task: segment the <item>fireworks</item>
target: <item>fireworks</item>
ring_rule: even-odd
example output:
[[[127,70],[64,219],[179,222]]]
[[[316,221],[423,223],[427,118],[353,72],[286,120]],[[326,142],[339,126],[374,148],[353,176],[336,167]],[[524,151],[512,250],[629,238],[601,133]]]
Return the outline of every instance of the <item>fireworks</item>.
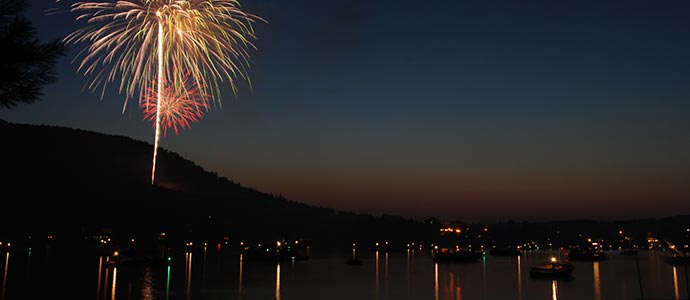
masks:
[[[159,104],[158,99],[158,89],[148,89],[145,100],[141,104],[144,114],[144,118],[153,122],[155,127],[157,115],[159,117],[160,131],[165,135],[169,129],[173,129],[177,135],[180,129],[189,128],[191,123],[199,121],[202,117],[204,112],[209,109],[209,101],[208,96],[195,87],[193,80],[188,80],[186,85],[181,88],[175,88],[171,85],[166,86],[162,89],[161,100]],[[157,108],[160,105],[160,110]]]
[[[131,0],[123,1],[78,2],[72,5],[71,11],[80,13],[78,20],[86,19],[88,25],[68,35],[64,40],[69,43],[90,43],[76,56],[81,59],[79,70],[91,79],[88,84],[89,89],[104,91],[109,84],[119,79],[119,91],[125,94],[126,101],[137,96],[141,100],[145,98],[146,87],[158,80],[158,47],[163,53],[163,77],[177,87],[184,84],[187,70],[196,81],[197,86],[214,101],[219,101],[220,82],[227,80],[233,91],[237,91],[236,79],[249,80],[248,74],[250,58],[248,49],[257,49],[251,41],[257,38],[251,25],[262,18],[241,11],[237,0]],[[163,36],[159,44],[159,34]]]
[[[119,92],[125,95],[123,113],[129,100],[137,96],[146,111],[146,119],[152,119],[150,108],[156,108],[155,123],[156,128],[152,175],[152,184],[155,178],[155,166],[161,122],[167,122],[164,126],[174,129],[188,127],[190,121],[195,122],[201,117],[200,110],[190,114],[189,108],[208,108],[208,102],[220,103],[220,82],[228,81],[233,93],[237,92],[237,80],[245,80],[251,85],[248,75],[250,64],[249,49],[257,49],[252,42],[256,37],[252,26],[256,21],[265,21],[259,17],[242,11],[238,0],[121,0],[117,1],[101,1],[79,2],[72,5],[71,11],[79,13],[77,20],[85,20],[87,25],[67,36],[64,41],[75,44],[86,43],[91,44],[76,55],[81,60],[78,70],[89,78],[88,88],[95,91],[100,89],[102,98],[108,85],[118,80]],[[193,90],[202,98],[203,105],[192,95],[185,96],[180,93]],[[147,97],[155,88],[156,100]],[[169,100],[177,103],[163,103]]]

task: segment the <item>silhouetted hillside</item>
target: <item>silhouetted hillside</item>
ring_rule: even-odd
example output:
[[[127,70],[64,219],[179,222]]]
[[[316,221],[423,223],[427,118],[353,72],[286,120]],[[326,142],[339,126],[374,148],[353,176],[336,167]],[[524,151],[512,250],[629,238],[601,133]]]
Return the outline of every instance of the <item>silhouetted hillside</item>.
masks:
[[[438,221],[421,223],[413,220],[391,215],[376,216],[336,211],[287,200],[281,197],[248,188],[210,172],[174,153],[161,149],[158,158],[157,187],[150,184],[152,145],[129,138],[61,127],[16,124],[0,121],[2,169],[0,180],[2,184],[2,214],[0,218],[0,240],[8,236],[18,241],[30,234],[38,236],[57,234],[79,236],[105,228],[112,229],[114,236],[153,236],[159,232],[167,232],[169,238],[182,240],[199,239],[211,241],[229,237],[233,240],[255,241],[304,238],[321,245],[346,246],[354,242],[370,246],[376,242],[389,241],[392,246],[400,247],[410,242],[429,244],[438,241],[440,225]],[[458,221],[455,226],[468,229],[461,236],[469,243],[512,245],[534,242],[543,245],[563,246],[586,237],[616,240],[619,230],[638,241],[644,241],[648,235],[679,241],[687,238],[690,216],[677,216],[668,218],[619,221],[576,220],[548,222],[501,222],[493,224],[462,224]]]
[[[397,216],[376,216],[336,212],[332,209],[315,207],[247,188],[208,171],[172,152],[160,149],[158,158],[157,187],[150,184],[152,145],[125,137],[60,127],[17,124],[0,121],[0,133],[2,137],[2,161],[3,213],[0,234],[10,231],[14,234],[87,231],[107,227],[117,232],[148,234],[164,231],[182,235],[209,238],[228,236],[247,239],[306,238],[318,243],[334,245],[380,240],[404,242],[423,241],[438,232],[437,228]]]

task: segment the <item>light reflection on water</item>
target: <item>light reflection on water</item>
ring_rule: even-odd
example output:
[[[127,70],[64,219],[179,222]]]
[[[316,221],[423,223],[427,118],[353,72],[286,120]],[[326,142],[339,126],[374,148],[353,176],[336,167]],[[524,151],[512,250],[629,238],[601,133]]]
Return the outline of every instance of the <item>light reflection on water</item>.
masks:
[[[448,284],[446,289],[445,290],[444,295],[446,295],[447,296],[443,298],[445,299],[453,299],[457,300],[462,299],[462,291],[461,282],[459,274],[454,274],[453,272],[449,272],[448,275]]]
[[[600,277],[599,270],[599,263],[600,262],[596,261],[592,264],[593,268],[594,288],[594,294],[595,300],[602,300],[601,295]]]
[[[169,299],[170,289],[170,278],[171,266],[167,266],[166,284],[166,295],[165,299],[167,300]]]
[[[150,300],[154,299],[154,290],[152,274],[152,268],[148,267],[144,269],[144,271],[143,284],[141,292],[142,298],[144,300]],[[130,285],[131,287],[131,282]],[[127,297],[130,298],[132,297]]]
[[[674,290],[674,294],[675,298],[673,299],[680,299],[680,297],[678,285],[678,279],[677,270],[676,266],[673,266],[673,276]]]
[[[4,269],[3,276],[2,291],[0,297],[1,300],[5,300],[7,285],[8,268],[9,262],[9,257],[10,253],[8,251],[5,256]]]
[[[518,288],[518,300],[522,300],[522,272],[521,265],[522,255],[518,256],[517,257],[517,268]]]
[[[415,249],[396,252],[358,250],[358,257],[364,262],[360,266],[351,266],[344,263],[352,254],[349,250],[320,252],[312,250],[312,256],[309,260],[284,263],[248,260],[242,255],[228,251],[208,251],[203,259],[193,260],[194,252],[180,252],[179,258],[184,254],[184,260],[173,258],[170,264],[157,267],[114,267],[108,265],[109,256],[80,256],[71,261],[63,261],[56,257],[14,255],[2,252],[2,300],[61,298],[94,300],[94,288],[97,300],[144,300],[267,299],[285,300],[300,299],[427,299],[433,296],[434,300],[449,299],[588,299],[602,300],[634,299],[639,288],[634,258],[611,254],[611,260],[596,262],[572,262],[576,267],[572,280],[542,280],[530,277],[525,270],[545,260],[551,254],[547,252],[527,253],[517,257],[487,257],[474,263],[445,264],[431,261],[429,253]],[[665,264],[661,258],[665,253],[641,253],[641,258],[649,263],[640,265],[645,298],[685,299],[685,270]],[[40,276],[24,277],[31,270]],[[206,263],[218,267],[205,268]],[[45,293],[35,292],[45,288]],[[73,291],[84,291],[83,295]]]
[[[191,295],[192,267],[192,257],[193,253],[191,252],[185,252],[185,291],[186,299],[189,300],[191,299]]]
[[[110,269],[108,268],[106,268],[105,271],[103,292],[102,299],[105,299],[107,296],[107,284],[109,276],[108,277]]]
[[[113,270],[112,283],[111,288],[112,286],[111,293],[111,300],[115,300],[116,298],[116,287],[117,271],[117,267],[114,267]]]
[[[242,289],[243,271],[243,254],[240,254],[239,257],[239,272],[238,295],[238,299],[241,300],[242,298]]]
[[[96,300],[100,299],[101,281],[102,270],[103,264],[103,257],[101,256],[99,256],[98,272],[97,289],[96,293],[97,297]]]
[[[482,268],[482,284],[483,288],[482,299],[485,299],[486,292],[487,286],[487,280],[486,275],[487,277],[486,262],[486,258],[485,256],[481,258]]]
[[[385,286],[385,290],[388,291],[389,287],[388,275],[389,265],[389,254],[387,251],[385,254],[385,274],[384,278]]]
[[[434,275],[434,283],[435,281],[434,290],[434,295],[435,295],[434,299],[437,300],[439,299],[439,290],[438,271],[438,263],[435,263],[434,266],[435,270]]]

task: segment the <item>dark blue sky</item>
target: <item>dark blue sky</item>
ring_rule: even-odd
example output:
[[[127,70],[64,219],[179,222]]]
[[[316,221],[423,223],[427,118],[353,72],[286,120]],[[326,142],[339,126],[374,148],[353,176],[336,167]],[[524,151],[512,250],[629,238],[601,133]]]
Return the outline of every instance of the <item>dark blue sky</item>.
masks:
[[[311,204],[361,212],[392,213],[421,218],[429,216],[468,220],[597,218],[627,218],[690,214],[690,1],[593,1],[433,0],[427,1],[305,0],[287,1],[245,0],[244,7],[270,21],[256,26],[259,51],[253,55],[253,92],[244,84],[235,98],[226,87],[222,109],[216,108],[178,136],[168,134],[161,145],[244,185]],[[73,51],[60,63],[58,83],[50,85],[42,102],[0,112],[0,118],[15,122],[60,125],[153,141],[153,130],[134,104],[121,113],[124,97],[114,89],[103,98],[81,88],[86,81],[70,62],[77,52]],[[66,35],[77,28],[72,13],[46,16],[43,10],[67,4],[35,0],[28,13],[44,39]]]

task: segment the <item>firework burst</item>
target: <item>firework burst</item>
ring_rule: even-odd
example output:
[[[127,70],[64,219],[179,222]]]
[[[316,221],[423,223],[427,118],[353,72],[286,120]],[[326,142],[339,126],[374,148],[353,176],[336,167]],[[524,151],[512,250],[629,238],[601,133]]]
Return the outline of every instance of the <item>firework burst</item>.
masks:
[[[156,128],[152,175],[152,184],[155,178],[155,165],[161,126],[161,109],[168,106],[162,96],[167,93],[176,94],[188,85],[187,78],[193,78],[194,89],[220,106],[220,83],[227,81],[232,89],[233,93],[237,92],[237,80],[245,80],[251,85],[248,75],[250,64],[249,50],[256,48],[252,41],[256,39],[253,27],[254,22],[265,21],[256,15],[243,12],[238,0],[121,0],[117,1],[100,1],[78,2],[72,5],[70,10],[79,14],[76,20],[85,20],[87,25],[67,36],[65,42],[77,44],[86,43],[90,45],[81,50],[75,59],[81,58],[78,70],[88,77],[88,88],[95,91],[100,89],[102,98],[108,85],[118,81],[119,91],[125,95],[123,113],[129,100],[138,96],[140,103],[148,103],[146,93],[156,89]],[[180,105],[186,107],[196,103]],[[145,109],[153,106],[147,105]]]
[[[144,113],[144,119],[153,121],[153,126],[156,127],[156,119],[158,115],[160,130],[165,137],[168,130],[172,129],[175,134],[179,134],[179,130],[190,127],[191,123],[198,122],[202,117],[204,112],[209,109],[209,97],[196,87],[194,80],[188,80],[186,85],[184,85],[180,88],[176,88],[172,85],[168,85],[162,89],[162,93],[159,100],[158,89],[150,88],[146,94],[145,101],[140,102]]]

